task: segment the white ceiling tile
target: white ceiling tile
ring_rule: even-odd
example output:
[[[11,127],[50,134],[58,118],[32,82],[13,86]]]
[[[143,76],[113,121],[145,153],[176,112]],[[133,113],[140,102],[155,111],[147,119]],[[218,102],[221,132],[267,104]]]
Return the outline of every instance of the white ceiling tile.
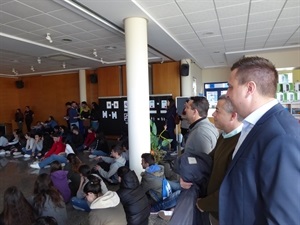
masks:
[[[103,29],[98,29],[100,30],[94,30],[89,32],[99,37],[104,38],[114,37],[115,35],[115,34],[107,30]]]
[[[221,35],[216,35],[218,36],[212,36],[204,38],[202,36],[201,41],[204,45],[206,45],[210,43],[217,43],[215,42],[219,43],[223,41],[223,39]]]
[[[2,10],[12,15],[23,18],[29,17],[40,14],[41,12],[25,5],[15,1],[11,1],[11,2],[4,4],[1,6],[1,10]]]
[[[179,16],[175,16],[171,18],[163,18],[156,21],[163,26],[165,28],[170,28],[184,25],[188,24],[188,22],[183,15],[177,15]]]
[[[187,40],[193,40],[198,38],[196,34],[193,32],[191,33],[180,34],[173,36],[177,39],[176,40],[180,41]]]
[[[282,34],[289,33],[291,34],[295,32],[299,27],[299,25],[292,25],[290,26],[274,27],[273,31],[272,29],[272,34]]]
[[[287,0],[266,0],[260,1],[262,0],[255,1],[255,0],[251,2],[251,6],[250,13],[263,13],[269,11],[274,11],[281,10],[284,5],[286,1]]]
[[[298,4],[299,2],[298,6],[294,6],[293,8],[289,8],[285,7],[282,11],[280,15],[280,18],[278,19],[286,18],[295,17],[299,17],[300,13],[300,1],[297,0]],[[289,0],[288,2],[290,2]]]
[[[300,25],[300,17],[294,17],[290,18],[282,19],[277,20],[277,22],[275,26],[276,27],[281,27],[293,25]],[[300,10],[299,13],[300,15]]]
[[[95,46],[105,46],[110,44],[111,42],[108,41],[108,39],[98,39],[94,40],[90,40],[89,43],[93,44]]]
[[[66,24],[58,26],[54,27],[51,27],[51,29],[52,29],[59,32],[64,33],[68,35],[72,35],[73,34],[82,32],[83,30],[69,24]]]
[[[80,27],[86,31],[94,31],[96,30],[103,29],[102,27],[92,22],[85,20],[84,21],[80,21],[72,23],[72,25],[77,26],[75,27]]]
[[[18,20],[20,19],[20,18],[9,14],[2,11],[0,11],[0,24],[3,24]],[[1,6],[0,8],[1,10]]]
[[[38,35],[31,33],[30,33],[24,32],[26,33],[22,33],[17,36],[28,40],[34,41],[38,41],[41,40],[41,37]]]
[[[238,39],[245,38],[245,33],[243,32],[239,32],[241,33],[233,33],[227,34],[223,34],[223,39],[225,40]]]
[[[161,5],[154,6],[150,8],[147,9],[148,13],[155,18],[159,20],[159,19],[173,17],[180,15],[182,15],[182,13],[177,5],[173,1],[172,3],[168,3],[164,4],[164,7],[159,6]]]
[[[18,29],[5,25],[1,25],[0,28],[0,32],[1,32],[12,35],[17,35],[24,32],[23,30]]]
[[[212,10],[205,10],[207,11],[193,13],[185,14],[186,17],[191,24],[204,22],[209,21],[215,20],[217,19],[216,14],[214,9],[210,9]]]
[[[39,25],[26,20],[17,20],[19,21],[15,21],[7,24],[7,25],[17,28],[21,30],[23,30],[27,32],[32,32],[43,28],[44,27]]]
[[[214,10],[214,6],[213,1],[201,1],[197,0],[199,1],[182,1],[178,2],[177,0],[177,3],[183,12],[184,13],[186,14],[191,13],[199,13],[199,14],[204,11],[210,10]]]
[[[192,26],[196,33],[197,32],[201,34],[209,32],[213,32],[215,35],[219,35],[220,33],[220,31],[218,23],[219,22],[216,20],[211,21],[198,23],[193,23]]]
[[[244,45],[245,39],[243,38],[239,39],[231,40],[224,40],[224,42],[225,46],[240,45]]]
[[[52,16],[45,14],[41,15],[39,15],[28,18],[27,19],[27,20],[45,27],[51,27],[60,25],[64,24],[64,22],[55,18]]]
[[[240,5],[249,4],[250,0],[225,0],[227,1],[221,0],[214,0],[215,3],[217,8],[223,8]]]
[[[169,31],[172,36],[184,33],[192,33],[193,31],[193,30],[190,25],[184,25],[182,26],[175,27],[169,28],[168,29],[168,33]]]
[[[247,31],[252,31],[264,29],[268,30],[273,28],[275,24],[274,21],[261,21],[263,22],[253,23],[249,23],[247,29],[249,30]]]
[[[270,27],[269,29],[253,30],[249,31],[248,29],[247,33],[247,37],[251,37],[264,36],[268,36],[272,30]]]
[[[278,17],[280,13],[280,10],[273,10],[275,11],[271,11],[259,13],[251,13],[249,17],[249,23],[259,23],[263,21],[275,21]]]
[[[242,24],[246,24],[248,19],[248,16],[247,15],[243,15],[243,16],[234,17],[230,17],[221,19],[219,19],[220,25],[222,27],[226,27],[237,26]]]
[[[217,8],[217,14],[220,19],[225,18],[231,17],[234,16],[240,16],[247,15],[247,14],[249,10],[249,4],[240,4],[236,5],[228,7]]]
[[[95,35],[91,33],[87,32],[80,32],[82,33],[78,33],[72,34],[72,37],[76,38],[83,41],[87,41],[97,39],[99,38]]]
[[[45,0],[18,0],[25,4],[31,7],[39,10],[45,12],[49,12],[61,9],[62,7],[62,6],[58,4],[53,1]]]
[[[246,30],[246,25],[238,25],[240,26],[227,27],[221,28],[223,36],[224,35],[235,33],[245,32]]]
[[[83,17],[78,15],[79,14],[76,14],[69,10],[65,9],[63,9],[55,11],[48,13],[54,17],[64,21],[67,23],[72,23],[84,20],[84,18]]]
[[[50,33],[52,38],[62,37],[64,34],[61,32],[56,31],[49,28],[45,28],[38,30],[34,32],[35,34],[40,36],[42,37],[46,37],[46,34],[49,33]]]

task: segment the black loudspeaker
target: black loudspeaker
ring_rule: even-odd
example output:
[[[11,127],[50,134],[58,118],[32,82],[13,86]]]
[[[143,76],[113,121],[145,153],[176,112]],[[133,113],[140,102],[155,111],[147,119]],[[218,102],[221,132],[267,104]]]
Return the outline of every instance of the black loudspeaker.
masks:
[[[24,86],[24,82],[22,80],[18,80],[14,83],[16,83],[16,87],[19,89],[22,89]]]
[[[188,76],[189,74],[189,64],[182,64],[180,67],[180,75],[183,76]]]
[[[90,82],[93,83],[97,83],[98,81],[97,74],[90,74]]]

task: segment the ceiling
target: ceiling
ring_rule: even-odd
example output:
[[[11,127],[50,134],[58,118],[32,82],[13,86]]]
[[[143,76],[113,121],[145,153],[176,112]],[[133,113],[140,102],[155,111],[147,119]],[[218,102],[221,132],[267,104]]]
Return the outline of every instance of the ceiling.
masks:
[[[249,53],[253,54],[261,52],[279,51],[283,49],[300,49],[300,0],[152,0],[80,0],[76,1],[66,0],[0,0],[0,76],[18,77],[27,75],[65,72],[83,69],[94,69],[104,66],[125,64],[125,43],[124,18],[136,16],[147,18],[148,22],[148,52],[149,62],[155,62],[178,61],[182,59],[190,59],[202,68],[224,67],[229,66],[238,58]],[[52,43],[45,38],[49,32]]]

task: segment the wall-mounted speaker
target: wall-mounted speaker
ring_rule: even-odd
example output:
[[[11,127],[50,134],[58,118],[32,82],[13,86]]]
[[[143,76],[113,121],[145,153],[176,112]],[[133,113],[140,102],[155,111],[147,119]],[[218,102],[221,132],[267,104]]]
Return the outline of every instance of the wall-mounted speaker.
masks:
[[[90,74],[90,82],[93,83],[97,83],[98,81],[98,79],[97,74]]]
[[[15,83],[17,88],[20,89],[22,89],[24,86],[24,82],[21,80],[17,80]]]
[[[182,64],[180,67],[180,75],[183,76],[188,76],[189,74],[189,64]]]

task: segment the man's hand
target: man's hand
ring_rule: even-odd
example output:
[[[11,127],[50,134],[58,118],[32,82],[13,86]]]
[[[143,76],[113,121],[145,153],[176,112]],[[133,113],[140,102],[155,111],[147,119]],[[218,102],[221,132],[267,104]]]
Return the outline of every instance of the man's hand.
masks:
[[[98,165],[97,165],[93,168],[96,169],[98,171],[102,168]]]
[[[188,189],[194,184],[192,183],[183,181],[181,177],[180,179],[180,186],[184,189]]]

